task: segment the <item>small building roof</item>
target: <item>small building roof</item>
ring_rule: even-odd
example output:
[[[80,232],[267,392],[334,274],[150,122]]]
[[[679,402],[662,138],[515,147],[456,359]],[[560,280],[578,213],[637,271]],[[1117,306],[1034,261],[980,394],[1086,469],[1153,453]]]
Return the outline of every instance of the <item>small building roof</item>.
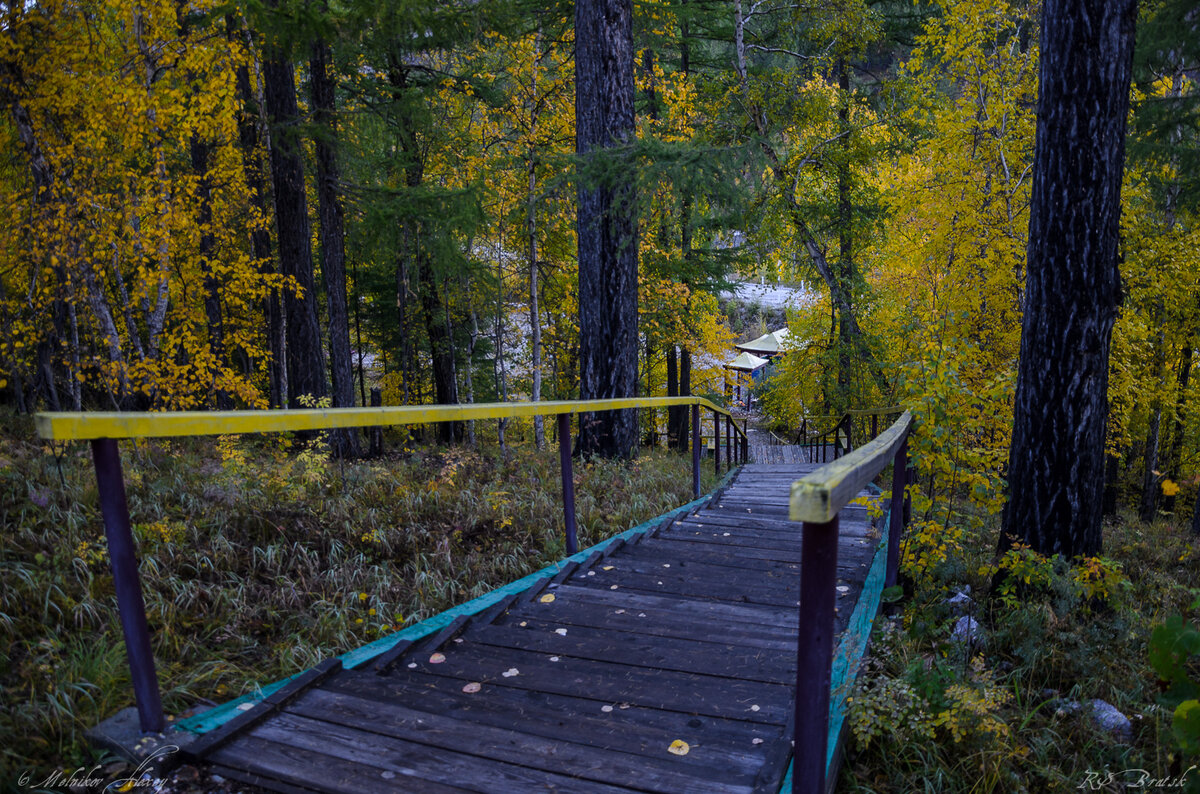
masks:
[[[769,363],[767,359],[756,356],[749,353],[743,352],[736,358],[725,365],[726,368],[752,372],[757,370]]]
[[[789,334],[789,329],[785,327],[768,333],[748,342],[734,346],[739,350],[754,354],[767,355],[773,355],[783,352],[783,346]]]

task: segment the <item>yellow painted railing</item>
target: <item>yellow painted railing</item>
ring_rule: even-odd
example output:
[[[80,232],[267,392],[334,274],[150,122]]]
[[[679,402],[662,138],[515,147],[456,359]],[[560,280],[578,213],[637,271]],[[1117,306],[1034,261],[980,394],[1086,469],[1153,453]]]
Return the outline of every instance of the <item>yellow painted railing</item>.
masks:
[[[690,406],[693,494],[700,497],[701,408],[712,411],[714,466],[719,472],[723,445],[727,469],[748,457],[748,443],[744,428],[738,426],[731,412],[699,396],[672,397],[422,406],[237,411],[40,413],[34,418],[39,436],[48,440],[88,440],[91,445],[113,579],[141,728],[145,732],[163,730],[165,726],[144,605],[118,446],[121,439],[308,431],[557,415],[567,553],[577,552],[570,422],[572,415],[626,409]],[[722,446],[720,418],[724,416],[726,441]]]
[[[558,415],[638,408],[659,408],[694,405],[732,419],[730,411],[702,397],[683,396],[679,397],[642,397],[596,400],[484,403],[453,405],[427,405],[384,407],[221,411],[40,413],[34,418],[39,436],[48,440],[75,440],[144,438],[326,430],[344,428],[410,425],[432,423]],[[744,429],[733,424],[735,434],[744,439]]]

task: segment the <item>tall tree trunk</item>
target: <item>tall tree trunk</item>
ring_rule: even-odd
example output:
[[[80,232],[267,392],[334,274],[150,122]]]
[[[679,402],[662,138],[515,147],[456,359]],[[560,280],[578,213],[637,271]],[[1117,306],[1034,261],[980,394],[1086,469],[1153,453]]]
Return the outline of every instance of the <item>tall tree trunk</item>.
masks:
[[[219,372],[228,364],[226,353],[221,306],[221,285],[213,272],[212,261],[214,254],[214,236],[212,228],[211,181],[208,172],[210,145],[194,133],[190,141],[190,153],[193,171],[199,179],[198,188],[199,210],[197,220],[199,228],[199,250],[204,278],[204,304],[209,340],[209,345],[213,360],[212,382],[211,386],[217,410],[229,410],[233,405],[231,397],[227,391],[218,385]]]
[[[1193,350],[1190,343],[1183,348],[1177,379],[1177,391],[1172,420],[1171,442],[1164,467],[1169,476],[1177,482],[1182,451],[1185,427],[1183,422],[1192,365]],[[1174,513],[1177,496],[1173,494],[1164,497],[1163,510],[1168,513]]]
[[[671,344],[667,350],[667,397],[674,397],[679,395],[679,383],[677,346]],[[667,414],[667,447],[675,450],[678,446],[679,421],[678,416],[681,410],[681,406],[669,406]]]
[[[497,246],[496,255],[496,281],[497,285],[496,312],[494,327],[495,341],[494,376],[496,380],[496,390],[501,402],[508,402],[507,373],[504,352],[504,291],[502,246]],[[502,455],[507,456],[506,432],[508,420],[500,417],[497,421],[498,441]],[[499,238],[503,241],[503,224]]]
[[[299,115],[292,64],[284,53],[272,48],[263,66],[263,80],[266,108],[271,127],[271,167],[281,274],[292,277],[301,289],[300,295],[288,290],[283,301],[286,326],[286,369],[289,391],[289,407],[300,407],[302,394],[317,400],[326,396],[325,365],[318,318],[306,190],[298,129]]]
[[[676,434],[677,442],[677,449],[682,452],[687,452],[690,448],[691,439],[690,408],[686,406],[681,406],[677,414]],[[680,348],[679,396],[688,396],[692,395],[691,386],[691,352],[686,348]]]
[[[637,388],[637,278],[638,274],[637,213],[633,178],[620,150],[632,141],[635,120],[633,67],[632,8],[631,0],[580,0],[576,5],[576,149],[583,173],[578,185],[578,244],[580,323],[580,393],[583,400],[634,396]],[[582,415],[578,449],[583,454],[631,458],[638,440],[636,410],[624,410]],[[594,177],[597,170],[604,172],[604,179]]]
[[[340,173],[337,148],[338,139],[335,102],[335,83],[330,73],[331,49],[325,41],[314,40],[311,45],[310,82],[313,117],[317,131],[315,144],[322,267],[329,328],[330,360],[333,407],[355,407],[353,361],[350,346],[346,283],[344,233],[344,212],[339,191]],[[340,458],[357,457],[361,454],[357,431],[351,429],[331,430],[330,439],[333,455]]]
[[[274,217],[274,213],[266,187],[262,157],[264,142],[269,141],[269,134],[263,122],[265,116],[264,101],[253,89],[248,65],[242,64],[236,70],[235,79],[242,108],[237,120],[240,147],[252,204],[263,219]],[[282,313],[282,298],[279,289],[273,289],[263,301],[261,308],[265,323],[271,360],[268,367],[269,391],[269,406],[279,408],[287,404],[286,351],[285,331]],[[275,273],[270,230],[266,223],[257,223],[250,230],[251,250],[262,274]],[[233,16],[227,16],[227,36],[232,40],[236,30]],[[245,43],[251,52],[255,51],[250,33],[246,28],[244,32]]]
[[[1113,325],[1121,297],[1117,255],[1125,140],[1136,12],[1136,0],[1045,0],[1041,33],[1040,89],[1031,200],[1025,309],[1014,410],[1014,430],[1008,465],[1009,497],[1004,513],[999,552],[1004,553],[1016,539],[1028,543],[1036,552],[1070,557],[1100,554],[1109,350]]]
[[[838,200],[837,205],[837,218],[839,249],[837,278],[846,294],[851,314],[854,310],[854,286],[856,278],[853,247],[853,208],[851,198],[849,102],[850,98],[849,72],[844,56],[836,60],[835,69],[841,94],[838,111],[840,137],[838,142],[839,160],[836,167]],[[839,318],[837,345],[837,399],[834,413],[839,413],[851,407],[850,394],[853,364],[860,341],[852,330],[850,323]]]
[[[432,274],[432,269],[425,256],[421,253],[420,295],[432,362],[435,402],[442,405],[453,405],[459,402],[455,369],[455,353],[450,328],[449,310],[442,293]],[[438,438],[444,443],[454,443],[463,441],[463,422],[457,421],[438,423]]]
[[[1160,491],[1160,474],[1157,470],[1162,412],[1162,395],[1165,388],[1165,372],[1166,368],[1165,353],[1165,332],[1162,327],[1161,301],[1151,316],[1157,319],[1159,329],[1153,344],[1153,356],[1154,382],[1148,429],[1143,453],[1143,484],[1138,516],[1144,522],[1151,522],[1157,514],[1158,498]]]
[[[538,133],[541,107],[538,95],[538,81],[541,57],[541,34],[540,29],[535,37],[530,80],[529,138],[531,143],[526,156],[527,182],[526,207],[526,231],[529,296],[532,385],[530,399],[535,402],[541,400],[542,382],[542,359],[541,318],[539,310],[539,287],[537,223],[537,163],[534,145]],[[535,442],[538,449],[545,449],[545,433],[543,416],[534,416],[533,421]]]

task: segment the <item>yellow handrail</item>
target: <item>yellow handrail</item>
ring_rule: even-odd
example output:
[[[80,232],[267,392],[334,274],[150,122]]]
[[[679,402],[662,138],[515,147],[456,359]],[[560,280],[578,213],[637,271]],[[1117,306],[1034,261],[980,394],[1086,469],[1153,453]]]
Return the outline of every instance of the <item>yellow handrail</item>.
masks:
[[[912,421],[911,413],[906,411],[891,427],[872,441],[793,483],[790,500],[790,518],[794,521],[821,523],[830,521],[869,482],[891,461],[897,450],[907,437]]]
[[[219,435],[249,433],[312,431],[345,428],[387,426],[569,414],[635,408],[656,408],[684,405],[697,405],[731,418],[731,412],[702,397],[682,396],[678,397],[643,397],[589,400],[490,403],[348,408],[163,412],[47,412],[36,414],[35,423],[39,437],[48,440],[80,440]],[[734,422],[730,422],[738,435],[745,439],[745,432]]]

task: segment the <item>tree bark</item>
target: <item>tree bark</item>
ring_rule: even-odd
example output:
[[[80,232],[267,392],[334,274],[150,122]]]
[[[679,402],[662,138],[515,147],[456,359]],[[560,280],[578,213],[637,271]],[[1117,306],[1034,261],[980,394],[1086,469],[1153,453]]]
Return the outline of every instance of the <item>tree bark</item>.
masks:
[[[634,54],[632,36],[632,3],[628,0],[580,0],[576,5],[576,151],[587,173],[578,182],[578,239],[580,327],[580,393],[583,400],[634,396],[637,388],[637,278],[638,274],[637,211],[631,163],[621,163],[620,150],[632,141],[634,129]],[[636,410],[624,410],[582,415],[578,449],[582,454],[629,458],[633,455],[637,441]]]
[[[1042,554],[1061,554],[1067,558],[1100,553],[1109,352],[1112,328],[1121,297],[1118,255],[1120,200],[1136,11],[1136,0],[1046,0],[1043,10],[1040,64],[1041,76],[1028,243],[1026,299],[1014,410],[1014,430],[1008,465],[1009,497],[1004,513],[999,553],[1020,539]]]
[[[1172,418],[1171,441],[1164,467],[1170,478],[1177,482],[1184,437],[1184,414],[1192,364],[1193,349],[1190,343],[1185,345],[1181,355],[1181,361],[1177,379],[1177,388],[1176,399]],[[1163,511],[1169,513],[1174,513],[1177,495],[1167,495],[1163,501]]]
[[[286,325],[286,366],[290,407],[301,407],[300,397],[305,394],[316,400],[326,396],[325,366],[317,310],[306,189],[298,130],[299,115],[292,64],[284,53],[272,50],[263,65],[263,79],[266,109],[272,129],[270,156],[281,273],[294,279],[302,292],[286,291],[283,302]]]
[[[311,44],[310,83],[313,118],[317,130],[315,142],[322,268],[329,328],[330,361],[333,407],[355,407],[354,383],[347,300],[344,235],[344,213],[339,190],[340,173],[337,148],[338,138],[335,111],[335,84],[330,73],[331,50],[327,42],[315,40]],[[331,448],[335,457],[352,458],[360,455],[357,433],[352,428],[330,431]]]

